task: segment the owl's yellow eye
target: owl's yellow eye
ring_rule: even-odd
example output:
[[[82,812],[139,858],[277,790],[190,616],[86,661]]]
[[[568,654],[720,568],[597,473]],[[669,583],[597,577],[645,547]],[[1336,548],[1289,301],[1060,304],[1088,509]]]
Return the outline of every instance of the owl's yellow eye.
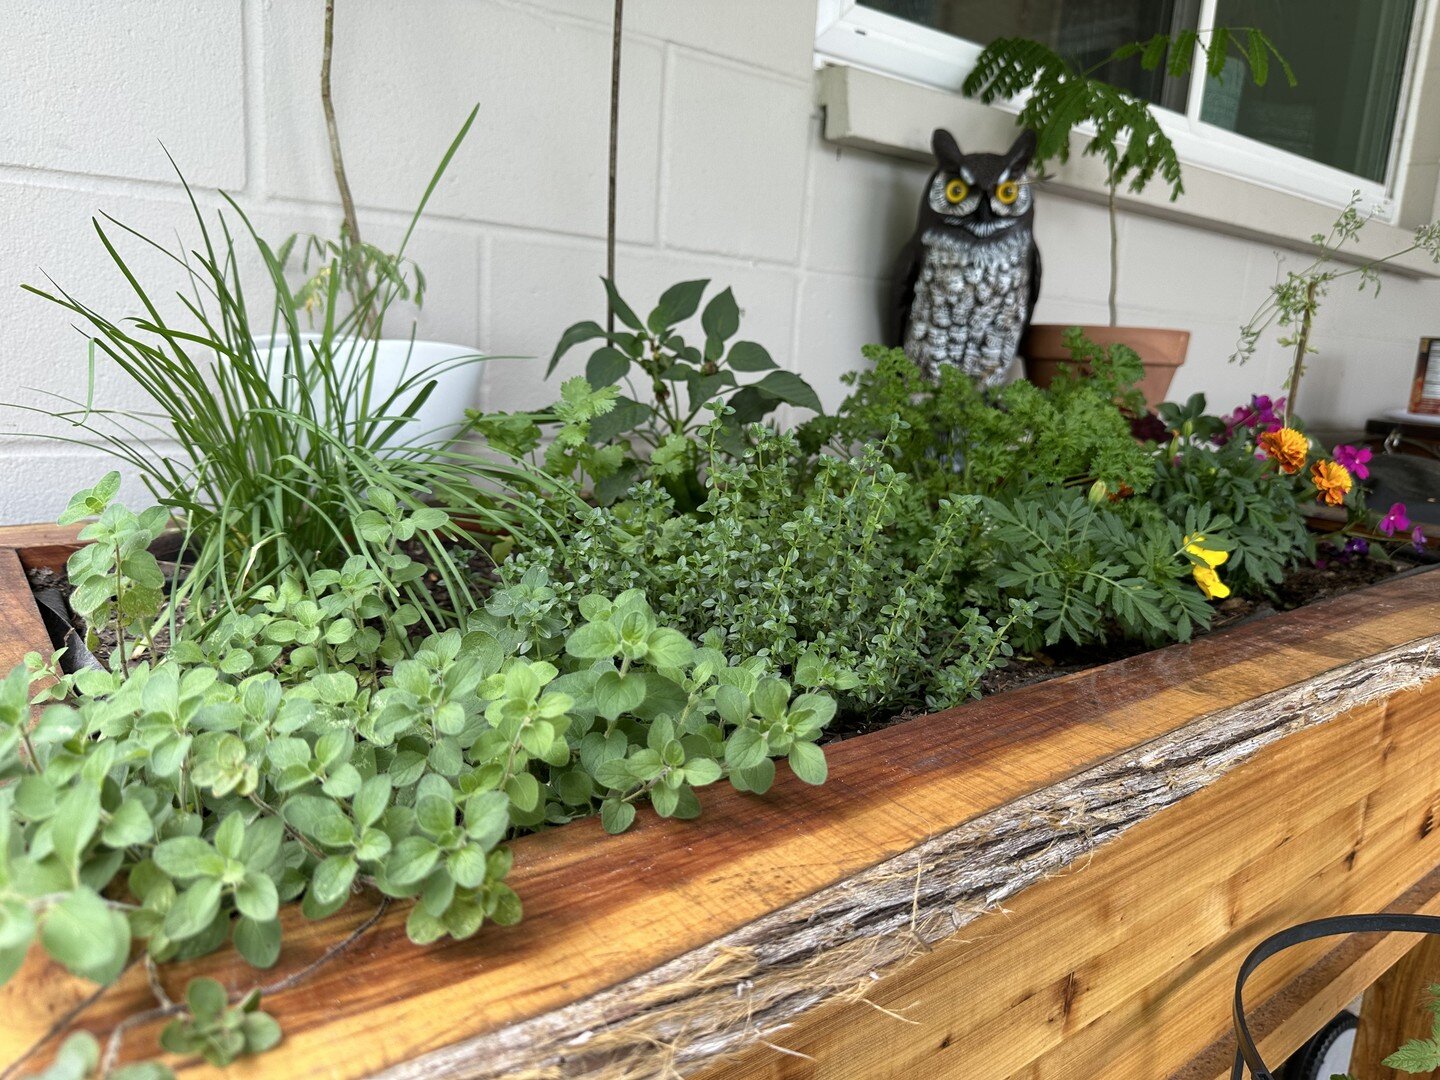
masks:
[[[995,191],[996,198],[1004,205],[1012,205],[1017,201],[1020,189],[1018,182],[1011,180],[1007,180],[998,185]]]
[[[961,203],[968,196],[969,188],[963,179],[955,178],[946,183],[945,196],[948,202],[953,205]]]

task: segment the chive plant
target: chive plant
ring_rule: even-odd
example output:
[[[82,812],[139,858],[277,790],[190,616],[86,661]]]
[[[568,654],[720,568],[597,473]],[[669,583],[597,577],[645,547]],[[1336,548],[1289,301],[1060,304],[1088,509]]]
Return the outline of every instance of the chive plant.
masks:
[[[222,196],[243,227],[234,232],[222,209],[211,224],[185,184],[201,239],[197,251],[172,250],[108,216],[93,223],[102,244],[145,312],[137,318],[111,319],[51,282],[54,291],[24,287],[78,316],[90,340],[90,394],[52,413],[82,428],[88,439],[130,465],[185,530],[185,557],[194,564],[171,600],[205,598],[189,616],[233,609],[260,589],[292,574],[307,582],[311,571],[340,565],[358,553],[382,576],[394,601],[414,603],[423,622],[435,628],[476,607],[465,548],[480,544],[480,535],[546,527],[528,508],[534,495],[554,496],[566,490],[535,471],[414,430],[415,416],[446,370],[486,359],[478,354],[405,371],[393,388],[378,388],[373,372],[378,340],[369,330],[395,299],[400,285],[384,277],[348,309],[341,299],[341,268],[333,266],[319,333],[302,333],[295,296],[285,278],[283,258],[261,237],[235,200]],[[169,319],[121,253],[109,225],[151,246],[181,266],[192,294],[176,293],[184,315]],[[116,364],[146,392],[155,410],[135,412],[91,408],[96,358]],[[271,295],[262,322],[242,283],[241,252],[248,243],[257,251]],[[426,204],[476,116],[473,110],[430,179],[395,257],[401,258]],[[411,578],[401,547],[413,544],[441,588]],[[177,441],[183,453],[174,457],[156,447],[157,438]]]

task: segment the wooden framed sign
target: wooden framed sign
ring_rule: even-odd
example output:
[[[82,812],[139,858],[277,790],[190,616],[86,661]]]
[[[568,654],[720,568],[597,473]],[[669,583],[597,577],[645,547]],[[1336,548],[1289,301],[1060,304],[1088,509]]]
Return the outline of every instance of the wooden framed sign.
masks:
[[[1420,340],[1417,364],[1410,392],[1409,411],[1417,414],[1440,415],[1440,337],[1425,337]]]

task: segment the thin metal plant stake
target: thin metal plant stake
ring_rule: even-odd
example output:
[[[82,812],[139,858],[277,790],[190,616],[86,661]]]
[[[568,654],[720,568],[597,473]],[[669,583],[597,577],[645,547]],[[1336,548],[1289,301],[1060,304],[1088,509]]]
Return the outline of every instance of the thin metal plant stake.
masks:
[[[607,277],[613,288],[616,274],[615,257],[618,148],[619,97],[622,48],[623,0],[615,0],[613,27],[609,125],[607,214]],[[615,316],[613,300],[607,298],[607,333],[614,333]]]

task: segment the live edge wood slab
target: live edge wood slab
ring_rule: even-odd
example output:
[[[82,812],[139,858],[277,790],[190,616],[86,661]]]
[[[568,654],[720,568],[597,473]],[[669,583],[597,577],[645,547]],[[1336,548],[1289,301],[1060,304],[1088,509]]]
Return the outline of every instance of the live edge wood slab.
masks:
[[[279,1048],[227,1070],[235,1077],[641,1077],[702,1074],[708,1079],[833,1077],[1218,1078],[1228,1070],[1228,995],[1239,959],[1262,936],[1300,919],[1357,910],[1440,911],[1440,653],[1440,572],[1424,572],[1170,648],[934,714],[831,747],[829,783],[811,789],[786,776],[764,798],[711,788],[698,822],[662,822],[644,811],[632,832],[610,839],[590,820],[517,841],[511,880],[526,904],[522,924],[420,949],[405,941],[403,906],[391,907],[345,950],[265,1003],[285,1029]],[[1276,1062],[1393,965],[1415,942],[1394,934],[1290,950],[1251,979],[1251,1016]],[[34,955],[0,994],[0,1063],[21,1061],[16,1076],[47,1063],[63,1031],[83,1026],[104,1039],[120,1020],[154,1003],[139,964],[101,994]],[[237,991],[300,972],[374,915],[376,898],[360,894],[337,917],[315,924],[285,912],[285,952],[275,971],[256,974],[228,952],[161,972],[172,994],[193,974],[210,973]],[[0,662],[45,645],[20,568],[65,557],[65,538],[8,533],[0,546]],[[127,1030],[122,1060],[153,1054],[155,1026]],[[203,1062],[173,1059],[184,1077],[211,1074]]]

